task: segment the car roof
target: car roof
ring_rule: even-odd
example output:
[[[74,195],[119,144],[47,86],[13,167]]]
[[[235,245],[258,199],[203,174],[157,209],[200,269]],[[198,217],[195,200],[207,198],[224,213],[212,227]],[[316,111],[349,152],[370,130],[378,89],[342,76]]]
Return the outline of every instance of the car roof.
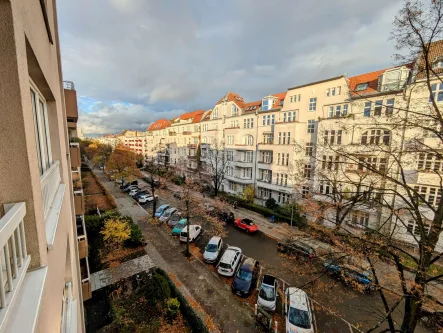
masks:
[[[187,224],[182,230],[182,232],[186,232],[187,230],[187,226],[188,228]],[[196,225],[192,224],[189,226],[192,227],[198,226],[200,225]]]
[[[291,287],[287,289],[287,290],[289,297],[290,306],[298,309],[308,311],[308,301],[307,294],[302,290],[298,288],[294,287]]]
[[[218,243],[221,239],[222,238],[218,236],[214,236],[209,240],[208,244],[218,244]]]
[[[237,247],[233,247],[229,246],[225,251],[222,257],[221,261],[226,261],[230,262],[233,258],[236,252],[241,251],[241,249]]]
[[[274,285],[274,283],[276,279],[274,276],[265,274],[263,276],[262,282],[265,284],[270,285]]]
[[[165,205],[161,205],[159,208],[159,209],[163,209],[168,207],[171,205],[167,204],[163,204]]]
[[[246,258],[243,262],[241,266],[241,270],[246,271],[246,270],[252,272],[254,268],[256,261],[255,259],[251,258]]]

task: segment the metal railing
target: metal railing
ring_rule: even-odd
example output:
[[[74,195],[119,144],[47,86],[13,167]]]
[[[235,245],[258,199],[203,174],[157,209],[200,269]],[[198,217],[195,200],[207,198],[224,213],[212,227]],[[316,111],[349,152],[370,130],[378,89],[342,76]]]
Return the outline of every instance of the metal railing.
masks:
[[[72,81],[63,81],[63,83],[64,89],[71,90],[75,90],[74,82]]]
[[[5,205],[6,214],[0,219],[0,265],[1,269],[0,276],[0,327],[4,327],[8,306],[10,306],[19,288],[19,285],[23,279],[30,261],[30,256],[28,256],[24,224],[23,220],[26,214],[26,205],[23,201],[19,203]]]
[[[44,217],[46,218],[53,200],[56,193],[61,180],[60,175],[60,162],[55,160],[52,165],[40,178],[43,202],[44,213]]]

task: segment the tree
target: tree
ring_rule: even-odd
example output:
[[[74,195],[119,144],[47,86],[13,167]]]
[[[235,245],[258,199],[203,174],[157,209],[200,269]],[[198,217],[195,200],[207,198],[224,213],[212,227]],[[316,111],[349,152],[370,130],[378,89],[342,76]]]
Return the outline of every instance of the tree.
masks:
[[[91,143],[85,148],[85,152],[89,160],[92,160],[96,155],[98,151],[98,148],[96,144],[95,143]]]
[[[100,232],[103,236],[104,241],[108,243],[112,248],[117,248],[121,246],[124,242],[130,238],[131,234],[131,228],[130,224],[125,220],[118,217],[107,219],[104,223],[104,227]]]
[[[208,146],[205,158],[206,171],[208,172],[211,183],[212,188],[215,196],[217,196],[224,181],[227,170],[231,163],[232,159],[228,155],[223,144],[216,140],[215,142]]]
[[[139,176],[139,171],[136,165],[136,154],[128,150],[120,148],[116,148],[111,154],[106,164],[106,169],[109,173],[115,177],[115,179],[120,178],[132,177],[134,178]]]
[[[148,183],[150,187],[151,193],[154,198],[153,203],[152,212],[152,216],[153,220],[155,218],[155,214],[157,207],[157,200],[155,199],[158,182],[154,176],[159,177],[159,164],[154,162],[155,161],[149,160],[145,165],[145,170],[148,174],[149,175],[143,179]]]
[[[253,201],[255,197],[255,189],[253,185],[249,185],[245,187],[243,191],[242,196],[245,201],[249,203],[253,202]]]

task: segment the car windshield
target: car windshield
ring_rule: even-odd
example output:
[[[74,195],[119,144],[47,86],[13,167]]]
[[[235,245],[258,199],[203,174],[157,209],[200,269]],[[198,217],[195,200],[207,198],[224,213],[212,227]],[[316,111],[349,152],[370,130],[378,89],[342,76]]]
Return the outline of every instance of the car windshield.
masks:
[[[247,282],[250,282],[252,279],[252,273],[249,271],[244,270],[240,269],[237,273],[237,276],[238,278]]]
[[[164,215],[164,217],[169,217],[171,215],[172,211],[167,210]]]
[[[179,222],[176,226],[176,228],[180,229],[180,230],[184,228],[185,224],[185,222]]]
[[[245,224],[251,226],[255,225],[253,224],[255,223],[250,220],[245,220]]]
[[[173,215],[171,219],[173,220],[171,221],[178,221],[180,217],[178,214],[174,214],[176,215]]]
[[[161,206],[162,207],[160,207],[155,211],[158,213],[159,213],[163,212],[165,208]]]
[[[274,300],[275,298],[275,296],[274,287],[272,286],[262,284],[259,294],[260,297],[265,300],[270,301]]]
[[[186,237],[187,237],[187,232],[185,231],[183,232],[182,230],[181,234],[181,236]]]
[[[307,329],[311,328],[311,323],[309,317],[309,313],[306,311],[302,310],[292,307],[290,307],[289,314],[289,322],[294,325],[301,328]]]
[[[213,253],[217,251],[217,245],[215,244],[208,244],[206,248],[206,251],[209,252]]]
[[[219,266],[225,269],[230,269],[231,267],[231,265],[227,263],[223,263],[223,262],[219,264]]]

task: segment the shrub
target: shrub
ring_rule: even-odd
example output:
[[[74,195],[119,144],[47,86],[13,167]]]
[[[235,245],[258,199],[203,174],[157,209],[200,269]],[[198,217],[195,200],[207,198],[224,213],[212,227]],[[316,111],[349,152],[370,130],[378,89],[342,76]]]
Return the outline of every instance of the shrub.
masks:
[[[176,299],[178,298],[170,298],[167,302],[167,316],[172,319],[175,318],[180,310],[180,302]]]
[[[117,247],[121,245],[125,241],[130,238],[131,230],[130,224],[126,220],[117,218],[108,218],[104,224],[104,228],[100,232],[103,236],[104,241],[113,247]]]
[[[155,304],[159,301],[163,302],[171,297],[171,290],[170,285],[167,279],[162,275],[156,272],[152,276],[151,280],[142,287],[141,288],[141,293],[151,304]]]
[[[137,247],[142,245],[144,240],[142,232],[138,225],[134,223],[131,220],[130,226],[131,230],[129,239],[126,240],[124,244],[129,247]]]
[[[268,198],[265,203],[265,206],[270,209],[274,210],[278,208],[278,204],[277,204],[275,199],[271,197],[272,198]]]

